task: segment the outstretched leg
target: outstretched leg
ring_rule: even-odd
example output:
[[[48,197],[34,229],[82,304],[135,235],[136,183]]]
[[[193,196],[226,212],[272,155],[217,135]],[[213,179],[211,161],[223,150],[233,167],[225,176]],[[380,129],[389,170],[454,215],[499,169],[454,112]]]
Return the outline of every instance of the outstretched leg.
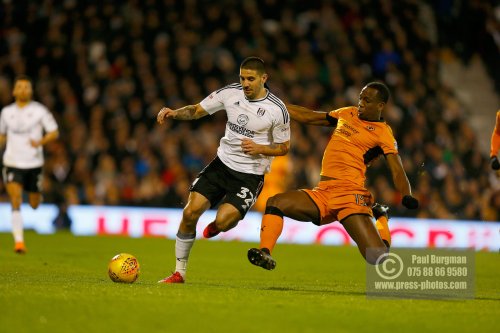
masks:
[[[269,252],[272,252],[277,241],[283,229],[283,216],[286,216],[298,221],[315,221],[319,219],[319,212],[316,206],[309,196],[305,192],[298,190],[278,194],[268,199],[266,206],[266,210],[262,220],[260,238],[261,238],[260,247],[269,249]]]
[[[376,264],[379,257],[388,252],[389,249],[383,241],[373,223],[372,219],[369,215],[359,214],[353,214],[343,219],[341,222],[344,227],[351,237],[356,243],[360,252],[368,263],[372,264]]]
[[[37,192],[29,192],[28,196],[28,200],[30,205],[33,209],[37,209],[39,206],[42,200],[42,196],[41,193]]]
[[[26,253],[26,248],[24,242],[24,236],[23,223],[22,216],[20,211],[20,207],[22,203],[22,197],[23,189],[21,184],[17,182],[8,182],[6,185],[6,190],[8,194],[10,199],[12,212],[11,219],[12,227],[12,231],[15,243],[14,251],[17,253],[22,254]]]
[[[207,225],[203,232],[203,236],[206,238],[211,238],[217,236],[221,232],[225,232],[235,227],[242,218],[242,215],[240,211],[230,203],[223,203],[219,208],[217,212],[216,217],[214,221]]]
[[[175,249],[176,262],[175,271],[172,275],[162,280],[158,281],[160,283],[183,283],[185,278],[188,260],[192,246],[194,245],[196,234],[196,226],[200,217],[210,206],[209,200],[199,193],[195,192],[191,192],[188,199],[188,202],[183,211],[183,215],[176,238]]]
[[[260,249],[253,248],[248,251],[248,259],[253,264],[269,270],[275,268],[276,264],[274,260],[270,255],[274,248],[283,228],[283,217],[286,216],[299,221],[315,221],[319,220],[319,213],[318,209],[314,203],[306,193],[302,191],[296,190],[278,194],[268,199],[265,212],[262,220],[260,236]]]

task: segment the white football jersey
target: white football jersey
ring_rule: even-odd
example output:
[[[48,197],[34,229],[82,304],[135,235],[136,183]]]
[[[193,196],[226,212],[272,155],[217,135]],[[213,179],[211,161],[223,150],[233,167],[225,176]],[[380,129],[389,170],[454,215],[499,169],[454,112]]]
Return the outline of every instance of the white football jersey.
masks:
[[[10,167],[24,169],[42,167],[44,162],[43,151],[42,145],[36,148],[31,146],[30,139],[39,140],[44,136],[44,132],[51,132],[58,129],[57,124],[53,116],[46,107],[37,102],[33,101],[20,109],[15,102],[3,108],[0,115],[0,134],[5,135],[7,139],[5,151],[3,157],[3,165]]]
[[[248,100],[244,95],[241,84],[234,83],[212,93],[200,103],[201,107],[210,114],[225,109],[228,118],[224,137],[221,138],[217,154],[221,161],[233,170],[240,172],[261,175],[268,172],[273,156],[258,155],[252,156],[244,153],[241,146],[242,140],[248,138],[261,145],[268,145],[274,143],[282,143],[290,140],[290,117],[285,105],[278,97],[268,91],[264,98],[256,100]]]

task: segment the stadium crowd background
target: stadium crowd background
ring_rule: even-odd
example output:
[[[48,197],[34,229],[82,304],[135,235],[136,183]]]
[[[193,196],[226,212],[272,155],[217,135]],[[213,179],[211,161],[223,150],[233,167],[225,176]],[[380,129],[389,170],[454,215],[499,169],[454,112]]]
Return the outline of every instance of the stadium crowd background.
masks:
[[[3,1],[0,7],[0,106],[11,103],[12,79],[20,73],[33,77],[36,99],[46,105],[55,115],[61,130],[60,140],[47,146],[44,185],[45,201],[63,206],[77,204],[182,207],[186,201],[189,185],[196,175],[215,155],[219,140],[225,129],[225,113],[220,113],[195,122],[170,122],[161,128],[154,119],[162,106],[174,108],[198,102],[211,92],[238,79],[239,62],[247,56],[255,55],[265,59],[270,77],[270,89],[285,101],[325,111],[356,103],[361,88],[369,81],[378,79],[386,82],[392,91],[392,102],[385,117],[394,130],[405,168],[422,207],[415,213],[402,208],[399,195],[393,189],[386,164],[377,160],[369,170],[369,187],[377,201],[390,205],[392,215],[447,219],[500,220],[500,183],[488,166],[488,156],[480,152],[478,139],[466,120],[468,112],[451,90],[439,78],[439,67],[444,53],[466,62],[476,55],[483,59],[500,94],[499,53],[493,37],[500,32],[491,1],[417,0],[386,0],[290,1],[268,0],[224,1],[128,0],[119,5],[114,1],[17,1]],[[331,129],[303,126],[292,122],[292,145],[290,155],[278,161],[273,174],[267,178],[268,188],[278,192],[288,188],[312,187],[318,182],[322,154]],[[2,184],[2,201],[8,201]]]

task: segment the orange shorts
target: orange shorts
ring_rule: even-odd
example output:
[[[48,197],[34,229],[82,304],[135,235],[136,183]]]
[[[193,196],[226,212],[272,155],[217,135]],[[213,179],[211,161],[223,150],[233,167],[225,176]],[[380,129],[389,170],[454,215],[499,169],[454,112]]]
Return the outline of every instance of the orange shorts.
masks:
[[[374,217],[371,208],[374,202],[372,194],[368,190],[363,187],[344,180],[328,180],[326,181],[320,181],[316,187],[312,189],[304,189],[302,190],[310,196],[320,211],[320,221],[313,221],[313,223],[320,225],[327,224],[336,221],[340,221],[349,216],[355,214],[364,214]]]

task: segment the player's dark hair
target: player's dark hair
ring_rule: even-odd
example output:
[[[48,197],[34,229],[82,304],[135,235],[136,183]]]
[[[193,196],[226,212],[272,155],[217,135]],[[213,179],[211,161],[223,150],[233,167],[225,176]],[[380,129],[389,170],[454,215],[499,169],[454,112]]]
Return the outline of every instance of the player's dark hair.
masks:
[[[366,87],[371,88],[377,90],[378,94],[377,95],[380,100],[385,103],[387,103],[390,97],[390,93],[389,89],[384,83],[378,82],[371,82],[366,85]]]
[[[23,75],[19,75],[15,77],[14,82],[15,84],[18,81],[27,81],[31,83],[32,85],[33,83],[32,78],[27,75],[21,74]]]
[[[264,61],[260,58],[252,56],[253,57],[248,57],[241,62],[240,68],[248,69],[257,71],[260,75],[264,74],[266,72],[265,70],[265,66]]]

